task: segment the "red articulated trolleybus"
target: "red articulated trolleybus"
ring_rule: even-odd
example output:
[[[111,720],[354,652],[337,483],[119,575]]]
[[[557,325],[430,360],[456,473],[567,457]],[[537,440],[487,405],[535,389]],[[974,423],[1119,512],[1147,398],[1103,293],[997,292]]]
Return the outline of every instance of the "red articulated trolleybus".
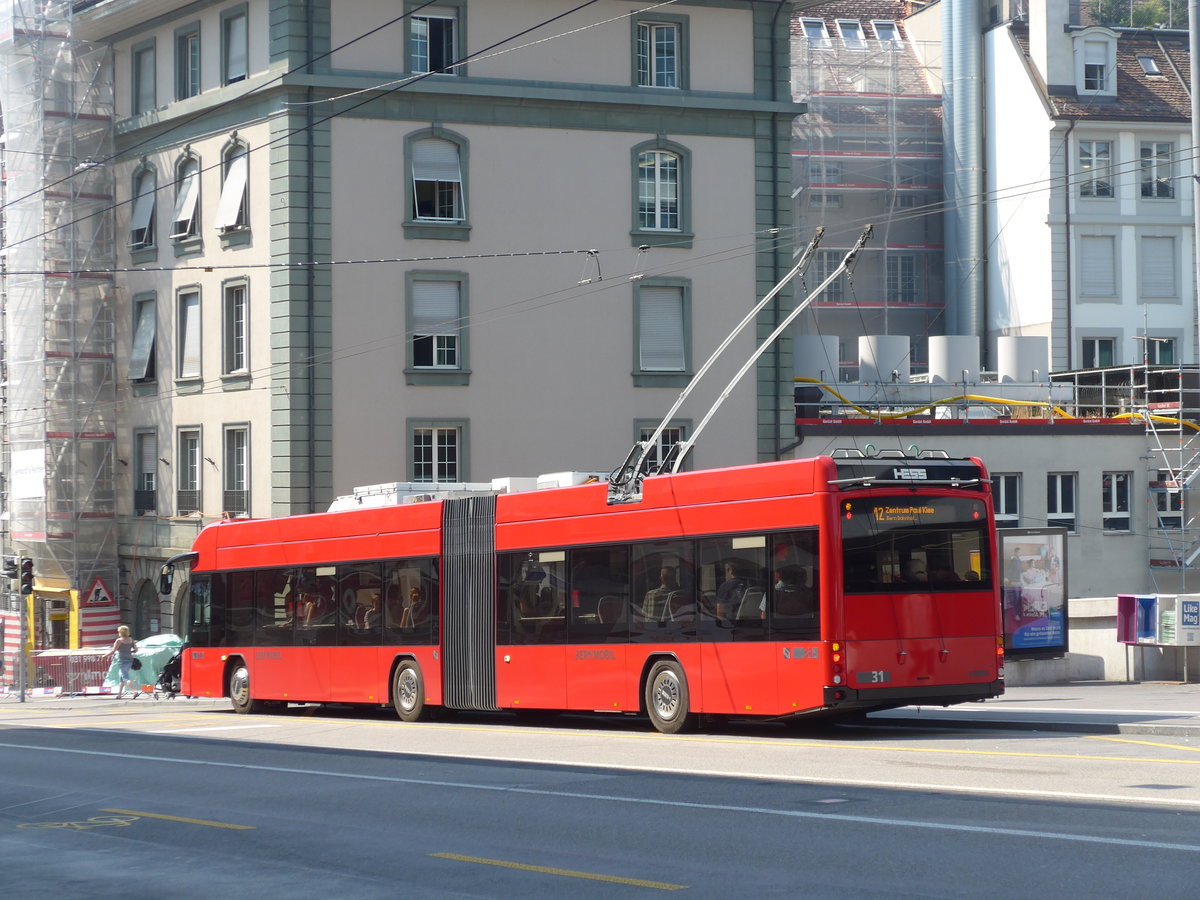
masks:
[[[401,720],[414,721],[435,707],[463,710],[565,710],[646,715],[660,732],[677,733],[702,715],[788,718],[858,712],[918,703],[944,705],[996,696],[1003,692],[1003,652],[991,492],[986,469],[978,459],[853,455],[853,451],[813,458],[647,477],[636,496],[614,501],[609,484],[599,483],[513,493],[487,493],[277,519],[221,521],[203,529],[191,550],[164,565],[164,591],[176,566],[190,567],[182,690],[191,696],[228,696],[239,713],[296,702],[393,705]]]

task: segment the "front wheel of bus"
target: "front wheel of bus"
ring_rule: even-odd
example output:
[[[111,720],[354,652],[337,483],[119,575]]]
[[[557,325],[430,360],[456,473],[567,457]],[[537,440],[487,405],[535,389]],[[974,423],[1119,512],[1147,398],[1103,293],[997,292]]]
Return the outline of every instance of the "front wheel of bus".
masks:
[[[414,722],[420,719],[423,713],[425,701],[425,694],[423,680],[419,667],[412,661],[404,661],[396,670],[393,685],[393,703],[399,719],[406,722]]]
[[[238,661],[231,670],[229,681],[229,694],[235,712],[242,714],[252,713],[258,711],[262,705],[259,701],[252,699],[250,691],[250,680],[248,669],[244,662]]]
[[[646,682],[645,701],[648,714],[654,727],[661,733],[674,734],[689,728],[695,723],[695,716],[689,712],[689,695],[686,677],[678,663],[673,661],[661,661],[654,665]]]

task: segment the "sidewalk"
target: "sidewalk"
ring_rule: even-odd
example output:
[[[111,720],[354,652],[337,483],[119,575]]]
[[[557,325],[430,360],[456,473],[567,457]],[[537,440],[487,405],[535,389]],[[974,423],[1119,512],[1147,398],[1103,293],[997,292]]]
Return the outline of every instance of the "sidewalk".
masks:
[[[1090,733],[1148,734],[1200,739],[1200,684],[1160,683],[1073,682],[1061,684],[1010,688],[1003,696],[980,703],[969,703],[948,707],[907,707],[869,715],[872,721],[908,726],[927,725],[979,728],[1059,731]]]

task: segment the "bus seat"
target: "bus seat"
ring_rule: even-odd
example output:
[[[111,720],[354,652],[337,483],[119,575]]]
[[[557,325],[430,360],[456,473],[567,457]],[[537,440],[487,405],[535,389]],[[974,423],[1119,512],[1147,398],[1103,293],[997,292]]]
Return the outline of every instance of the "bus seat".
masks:
[[[738,609],[737,616],[738,620],[753,619],[760,619],[762,615],[765,596],[764,590],[751,588],[746,590]]]

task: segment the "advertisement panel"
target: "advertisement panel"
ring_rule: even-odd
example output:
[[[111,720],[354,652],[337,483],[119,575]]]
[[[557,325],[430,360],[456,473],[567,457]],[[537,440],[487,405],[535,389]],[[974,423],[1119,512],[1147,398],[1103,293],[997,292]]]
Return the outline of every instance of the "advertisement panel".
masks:
[[[1066,552],[1066,528],[1046,528],[1042,529],[1001,529],[998,533],[1003,575],[1001,593],[1003,613],[1006,659],[1041,659],[1063,657],[1068,649],[1068,604]]]

